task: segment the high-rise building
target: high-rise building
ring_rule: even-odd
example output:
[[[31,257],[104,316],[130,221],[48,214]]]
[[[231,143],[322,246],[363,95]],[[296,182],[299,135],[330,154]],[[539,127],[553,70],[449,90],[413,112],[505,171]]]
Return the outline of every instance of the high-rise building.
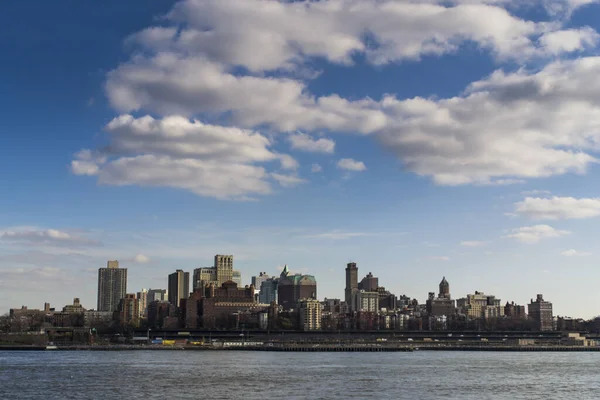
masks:
[[[270,304],[273,302],[278,303],[278,286],[279,280],[276,278],[268,278],[270,279],[262,280],[259,295],[259,302],[262,304]]]
[[[300,328],[305,331],[320,330],[321,328],[321,318],[322,314],[321,310],[322,306],[318,300],[314,299],[300,299],[298,303],[299,312],[300,320]]]
[[[168,299],[168,291],[164,289],[149,289],[147,293],[146,308],[151,302],[156,301],[167,301]]]
[[[237,270],[233,270],[232,273],[232,281],[236,283],[239,286],[237,287],[242,287],[242,276],[241,271]]]
[[[137,292],[138,306],[139,310],[139,318],[145,318],[147,315],[147,305],[148,293],[147,289],[143,288],[141,292]]]
[[[500,305],[501,300],[492,295],[487,295],[483,292],[475,291],[475,294],[468,294],[466,298],[461,298],[456,301],[456,305],[460,312],[465,314],[471,318],[494,318],[504,316],[504,307]]]
[[[455,301],[451,299],[449,283],[444,276],[439,285],[439,293],[437,297],[435,297],[434,293],[430,291],[426,305],[427,311],[430,316],[439,317],[445,316],[446,317],[450,317],[456,313]]]
[[[450,298],[450,289],[449,284],[445,277],[445,275],[439,285],[439,292],[438,297],[441,298]]]
[[[513,302],[509,303],[508,301],[504,307],[504,313],[506,317],[509,317],[515,319],[524,319],[527,317],[525,309],[525,306],[521,305],[518,305]]]
[[[124,298],[120,302],[120,320],[121,324],[130,324],[134,326],[139,326],[139,303],[136,294],[126,294]]]
[[[179,269],[173,273],[169,275],[168,280],[168,300],[174,307],[179,307],[181,300],[189,298],[189,272],[185,272]]]
[[[252,285],[255,287],[256,291],[260,291],[261,290],[262,282],[265,281],[271,277],[265,272],[259,272],[261,273],[257,276],[252,276],[251,281]]]
[[[286,265],[280,276],[278,284],[278,304],[282,306],[284,310],[297,309],[299,299],[316,299],[317,295],[317,282],[313,275],[305,275],[297,274],[291,275]]]
[[[97,307],[97,311],[119,311],[120,300],[125,297],[127,286],[127,268],[119,268],[119,264],[118,261],[108,261],[106,268],[99,268],[98,273],[98,286]]]
[[[533,298],[528,306],[528,310],[529,316],[532,320],[536,322],[536,328],[540,331],[549,331],[553,330],[553,316],[552,303],[544,300],[542,294],[538,294],[534,303]]]
[[[206,267],[204,268],[198,268],[194,269],[193,274],[193,289],[202,288],[212,283],[217,284],[217,277],[216,268],[212,267]]]
[[[368,292],[363,290],[359,290],[354,296],[355,303],[352,309],[358,312],[369,312],[374,313],[379,311],[379,292]]]
[[[358,285],[358,290],[363,290],[367,292],[376,292],[379,285],[378,278],[373,276],[373,275],[370,271],[369,274],[364,277]]]
[[[215,255],[214,262],[214,267],[216,270],[216,274],[217,286],[221,287],[223,283],[233,280],[233,255]]]
[[[345,300],[350,307],[350,311],[354,311],[355,297],[358,290],[358,269],[356,263],[352,262],[347,264],[346,271],[346,277]]]

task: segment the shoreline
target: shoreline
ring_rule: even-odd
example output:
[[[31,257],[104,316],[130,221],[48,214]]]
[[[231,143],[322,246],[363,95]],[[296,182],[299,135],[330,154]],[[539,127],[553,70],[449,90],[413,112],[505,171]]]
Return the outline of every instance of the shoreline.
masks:
[[[566,346],[412,346],[369,346],[335,345],[329,346],[317,345],[259,346],[236,346],[224,347],[202,346],[184,346],[170,345],[166,346],[130,345],[90,345],[68,346],[32,346],[20,345],[8,346],[0,346],[0,351],[251,351],[274,352],[402,352],[425,351],[476,351],[499,352],[600,352],[600,347]]]

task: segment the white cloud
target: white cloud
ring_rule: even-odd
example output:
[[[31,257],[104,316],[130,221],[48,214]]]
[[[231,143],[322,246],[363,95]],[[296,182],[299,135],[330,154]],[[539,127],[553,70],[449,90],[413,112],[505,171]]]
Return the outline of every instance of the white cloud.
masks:
[[[556,55],[562,53],[580,51],[596,46],[600,40],[600,36],[596,31],[589,27],[578,29],[573,29],[551,32],[544,34],[539,40],[543,48],[550,54]]]
[[[309,152],[326,153],[330,154],[334,153],[335,145],[335,141],[325,138],[313,139],[311,136],[304,133],[291,134],[288,139],[290,142],[293,149],[301,150]]]
[[[584,252],[578,251],[574,249],[571,249],[561,252],[561,255],[569,257],[576,256],[589,256],[593,254],[589,252]]]
[[[462,246],[469,247],[479,247],[484,246],[488,244],[488,242],[484,241],[461,241],[460,245]]]
[[[80,235],[54,229],[24,228],[9,228],[4,230],[0,231],[0,241],[4,241],[16,243],[20,243],[34,245],[65,246],[99,245],[100,242]]]
[[[143,254],[138,254],[133,258],[133,262],[139,264],[145,264],[150,262],[150,258],[147,256]]]
[[[543,239],[550,238],[555,238],[564,236],[570,234],[571,232],[563,230],[558,230],[550,226],[546,225],[537,225],[533,226],[530,226],[513,229],[512,233],[506,236],[506,237],[515,239],[523,243],[532,244],[536,243]]]
[[[97,175],[99,183],[114,185],[162,186],[185,189],[200,195],[224,199],[243,199],[248,195],[262,195],[271,193],[270,176],[265,167],[254,165],[276,162],[284,169],[295,169],[298,164],[293,157],[270,150],[271,140],[251,130],[211,125],[177,116],[171,116],[158,120],[148,116],[135,119],[130,115],[122,115],[112,120],[106,128],[111,136],[110,144],[102,157],[91,157],[92,151],[81,151],[72,164],[72,172],[82,175],[89,174]],[[80,162],[86,164],[87,168],[81,168]]]
[[[548,198],[540,198],[526,197],[523,201],[515,203],[515,212],[519,215],[536,220],[582,219],[600,216],[600,198],[583,198],[579,199],[571,197],[554,197]]]
[[[322,171],[322,167],[319,164],[315,163],[311,165],[311,172],[316,173],[320,172]]]
[[[501,7],[505,1],[460,1],[334,0],[314,2],[301,2],[246,0],[188,0],[177,3],[167,18],[174,26],[149,28],[132,36],[128,42],[139,44],[148,50],[196,55],[200,54],[211,60],[230,65],[243,66],[254,72],[293,68],[308,58],[317,57],[339,64],[351,64],[353,55],[363,53],[370,62],[380,64],[406,59],[416,59],[429,54],[438,55],[455,51],[463,42],[472,41],[502,57],[520,58],[544,50],[536,48],[535,38],[542,33],[559,29],[555,24],[537,23],[517,18]],[[560,10],[555,5],[553,9],[557,14]]]
[[[592,57],[551,63],[539,72],[529,73],[524,70],[509,74],[497,71],[484,80],[472,83],[463,96],[440,100],[417,98],[401,101],[391,98],[383,99],[382,104],[390,122],[379,137],[383,144],[403,161],[407,169],[424,176],[432,176],[437,183],[451,185],[494,182],[499,179],[545,177],[573,172],[584,173],[590,164],[598,160],[584,150],[592,152],[600,149],[600,82],[595,78],[600,72],[600,58]]]
[[[337,167],[340,169],[351,171],[364,171],[367,169],[365,165],[362,161],[357,161],[350,158],[343,158],[345,159],[340,159],[337,163]]]
[[[293,187],[303,183],[304,183],[308,182],[304,179],[293,175],[287,175],[275,173],[271,173],[272,178],[276,180],[281,186],[286,187]]]

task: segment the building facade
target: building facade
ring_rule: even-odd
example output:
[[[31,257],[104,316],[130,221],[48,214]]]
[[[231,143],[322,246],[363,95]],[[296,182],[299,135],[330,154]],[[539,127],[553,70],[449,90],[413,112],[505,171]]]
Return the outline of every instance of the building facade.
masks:
[[[202,288],[212,283],[217,284],[217,277],[216,268],[212,267],[206,268],[198,268],[194,269],[193,274],[193,290],[198,288]]]
[[[430,291],[426,305],[427,312],[430,316],[437,317],[443,317],[441,316],[450,317],[456,313],[455,301],[451,299],[449,283],[444,276],[439,285],[439,292],[437,297],[435,297],[434,293]]]
[[[457,306],[460,312],[471,318],[494,318],[504,316],[504,307],[500,305],[501,300],[492,295],[487,295],[483,292],[475,291],[475,294],[468,294],[466,298],[457,299]]]
[[[358,285],[358,290],[363,290],[367,292],[376,292],[378,287],[379,287],[379,283],[378,278],[373,276],[373,275],[370,271],[361,281]]]
[[[359,290],[354,297],[355,303],[353,309],[358,312],[362,312],[377,313],[379,310],[379,293],[375,292],[368,292],[364,290]]]
[[[516,319],[523,319],[527,318],[527,315],[525,310],[525,306],[521,305],[518,305],[513,302],[509,303],[508,301],[504,307],[504,312],[505,316]]]
[[[321,304],[318,300],[314,299],[300,299],[298,303],[299,307],[300,328],[305,331],[321,330],[321,320],[322,316],[321,309],[322,308]]]
[[[147,293],[146,308],[151,302],[156,301],[168,301],[168,291],[165,289],[149,289]]]
[[[168,300],[174,307],[179,307],[181,299],[188,299],[190,291],[189,290],[189,272],[185,272],[182,270],[175,270],[177,271],[169,275],[168,280]]]
[[[269,278],[262,281],[261,286],[259,293],[259,302],[263,304],[270,304],[274,301],[277,305],[278,299],[278,289],[279,279],[275,278]]]
[[[232,273],[232,281],[235,282],[240,288],[242,285],[242,275],[241,271],[237,270],[234,269]]]
[[[302,299],[317,299],[317,282],[313,275],[290,274],[287,265],[286,265],[280,276],[278,284],[278,304],[282,306],[284,310],[297,309],[299,300]]]
[[[355,299],[356,294],[358,291],[358,268],[356,263],[352,262],[348,263],[345,271],[346,273],[345,301],[350,307],[350,311],[354,311]]]
[[[553,331],[553,314],[552,303],[544,300],[542,294],[538,294],[534,302],[533,298],[528,306],[529,317],[536,323],[536,328],[540,331]]]
[[[119,268],[119,264],[118,261],[108,261],[106,268],[99,268],[98,273],[98,285],[97,308],[98,311],[110,311],[112,312],[119,311],[120,300],[125,297],[127,286],[127,268]]]
[[[260,272],[258,276],[252,276],[251,280],[251,284],[255,287],[255,290],[259,291],[261,290],[262,282],[267,280],[271,278],[266,272]]]
[[[120,311],[119,320],[122,325],[126,325],[139,326],[139,305],[138,300],[136,294],[131,294],[126,294],[124,298],[120,301]]]
[[[216,270],[216,276],[217,286],[220,287],[226,282],[233,280],[233,255],[215,255],[214,260],[214,267]]]

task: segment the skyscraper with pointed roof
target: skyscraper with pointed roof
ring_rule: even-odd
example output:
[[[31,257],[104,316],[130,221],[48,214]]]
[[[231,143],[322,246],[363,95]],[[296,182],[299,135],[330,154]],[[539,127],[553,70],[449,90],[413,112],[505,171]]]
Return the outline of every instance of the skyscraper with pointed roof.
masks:
[[[441,298],[450,298],[450,289],[449,284],[445,277],[445,275],[439,285],[439,292],[438,297]]]

